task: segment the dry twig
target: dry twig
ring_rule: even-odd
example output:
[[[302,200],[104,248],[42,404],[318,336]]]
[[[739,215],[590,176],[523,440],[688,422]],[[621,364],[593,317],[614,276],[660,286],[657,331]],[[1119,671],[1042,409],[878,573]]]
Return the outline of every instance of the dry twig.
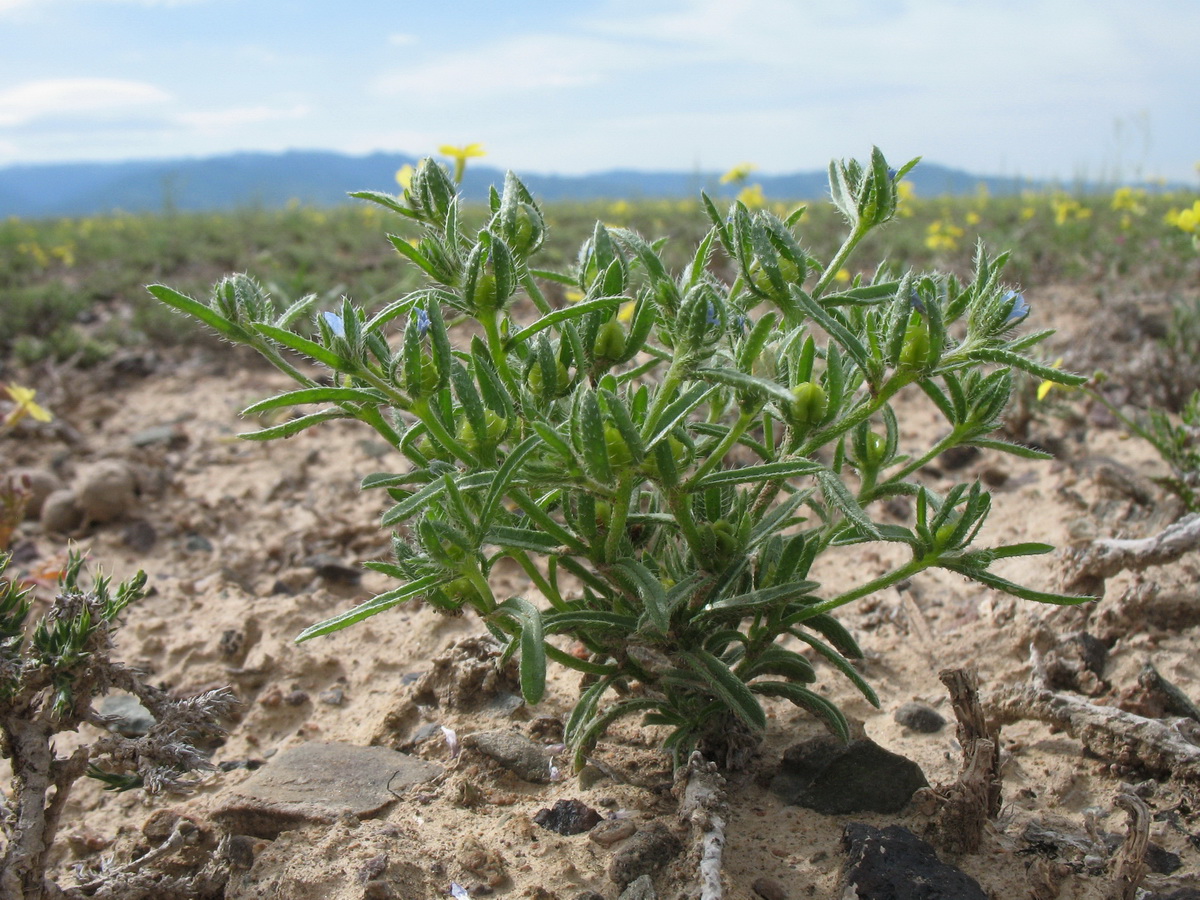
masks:
[[[702,900],[721,900],[723,893],[721,878],[722,856],[726,838],[725,829],[727,818],[726,798],[724,790],[725,780],[720,774],[716,764],[705,760],[699,752],[693,752],[686,766],[681,769],[676,782],[676,793],[682,792],[679,808],[679,818],[692,826],[695,844],[699,849],[699,876]]]
[[[1191,550],[1200,549],[1200,513],[1192,513],[1178,520],[1153,537],[1141,539],[1111,539],[1097,540],[1067,558],[1066,591],[1102,595],[1105,579],[1126,570],[1141,570],[1151,566],[1172,562]]]

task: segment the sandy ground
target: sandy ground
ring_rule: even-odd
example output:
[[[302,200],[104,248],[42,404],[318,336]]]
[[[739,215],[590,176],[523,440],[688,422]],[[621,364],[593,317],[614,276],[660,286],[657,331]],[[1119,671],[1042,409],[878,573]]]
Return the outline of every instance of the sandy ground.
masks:
[[[56,870],[69,883],[71,866],[96,867],[107,854],[123,860],[144,840],[141,828],[157,809],[183,810],[202,821],[252,772],[243,766],[309,741],[336,741],[404,750],[447,767],[444,779],[404,795],[373,818],[314,825],[243,843],[243,858],[225,890],[229,898],[437,897],[459,884],[472,897],[618,897],[606,871],[614,851],[583,835],[561,836],[534,825],[531,817],[560,799],[578,799],[607,816],[674,824],[668,759],[655,751],[656,732],[628,721],[604,738],[595,758],[615,775],[584,784],[570,774],[546,786],[526,783],[470,750],[453,759],[443,726],[462,738],[476,731],[513,729],[551,745],[578,689],[578,675],[553,666],[547,698],[534,710],[499,702],[480,711],[416,702],[416,677],[457,641],[484,633],[474,619],[442,617],[425,606],[400,607],[336,635],[295,646],[298,631],[390,585],[369,571],[359,585],[342,585],[314,574],[314,557],[351,567],[388,555],[388,537],[377,527],[383,500],[357,490],[361,477],[393,464],[366,430],[341,422],[271,445],[236,441],[240,408],[290,385],[238,352],[227,350],[61,374],[41,394],[68,429],[29,429],[0,440],[0,465],[52,469],[68,484],[98,460],[121,459],[138,474],[140,497],[124,518],[74,535],[100,565],[119,578],[144,568],[151,588],[120,634],[120,658],[145,668],[152,681],[182,695],[229,683],[243,703],[213,761],[228,764],[186,798],[104,793],[94,781],[78,784],[57,853]],[[1171,565],[1111,578],[1102,602],[1087,612],[1057,610],[1007,598],[946,573],[921,576],[906,593],[892,590],[864,599],[841,616],[867,653],[860,669],[883,700],[876,711],[827,666],[820,686],[880,744],[919,763],[932,785],[954,781],[961,759],[940,669],[975,665],[984,693],[1030,680],[1030,638],[1042,623],[1061,633],[1090,628],[1136,589],[1195,593],[1198,561],[1193,554]],[[1121,784],[1146,782],[1144,773],[1086,755],[1079,740],[1028,720],[1004,727],[1004,804],[979,853],[948,859],[970,874],[995,898],[1110,897],[1109,876],[1048,857],[1021,837],[1030,821],[1086,839],[1089,829],[1125,835],[1125,817],[1112,803]],[[985,542],[1043,541],[1067,548],[1097,537],[1152,535],[1176,515],[1160,494],[1143,503],[1096,474],[1109,466],[1140,479],[1162,472],[1152,453],[1100,419],[1078,415],[1038,419],[1030,436],[1057,439],[1060,459],[1034,463],[985,452],[959,473],[997,484]],[[765,876],[788,898],[838,897],[841,828],[849,821],[904,825],[921,834],[929,820],[912,806],[897,815],[826,816],[781,802],[767,787],[784,749],[823,730],[807,715],[783,703],[771,708],[767,737],[749,770],[730,776],[726,898],[744,900]],[[1166,629],[1150,621],[1108,627],[1109,655],[1092,702],[1129,704],[1144,663],[1200,701],[1199,606],[1195,615]],[[1151,840],[1183,860],[1174,876],[1150,875],[1146,887],[1195,883],[1200,847],[1196,786],[1163,779],[1140,788],[1153,812]],[[1066,289],[1028,298],[1063,330],[1053,341],[1068,351],[1097,336],[1095,301]],[[886,553],[867,546],[823,560],[814,575],[832,591],[885,571]],[[54,565],[68,543],[29,522],[17,534],[25,572]],[[914,699],[937,708],[952,723],[935,734],[913,733],[893,720],[897,707]],[[1011,565],[1007,573],[1032,586],[1062,587],[1060,553]],[[901,409],[904,443],[927,446],[937,422],[916,398]],[[659,898],[688,896],[692,865],[681,858],[655,876]],[[516,568],[495,575],[500,590],[529,594],[531,589]],[[172,436],[138,446],[151,426],[172,426]],[[949,484],[947,476],[927,472],[930,485]],[[1058,894],[1037,883],[1055,880]]]

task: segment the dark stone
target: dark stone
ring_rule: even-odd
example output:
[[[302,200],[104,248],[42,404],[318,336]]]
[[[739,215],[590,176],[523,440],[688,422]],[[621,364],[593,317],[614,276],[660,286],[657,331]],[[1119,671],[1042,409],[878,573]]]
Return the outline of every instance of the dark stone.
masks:
[[[787,892],[783,885],[777,880],[768,876],[762,876],[753,881],[752,888],[757,895],[765,900],[788,900]]]
[[[518,733],[496,731],[471,734],[462,742],[494,760],[523,780],[533,783],[544,784],[550,782],[550,760],[543,752],[541,746]]]
[[[306,564],[315,571],[318,577],[330,583],[348,586],[357,586],[362,580],[362,570],[357,567],[346,566],[337,559],[327,554],[320,554],[308,560]]]
[[[662,824],[654,822],[645,826],[630,838],[615,852],[608,871],[610,879],[623,889],[643,876],[648,876],[664,866],[683,849],[679,840]]]
[[[864,738],[845,744],[833,736],[823,736],[793,746],[786,751],[770,789],[786,803],[803,806],[828,815],[838,815],[859,812],[895,813],[904,808],[916,790],[929,785],[917,764]]]
[[[602,821],[601,815],[596,811],[577,799],[559,800],[550,808],[544,808],[534,815],[533,821],[542,827],[563,835],[573,835],[587,832]]]
[[[913,731],[926,734],[931,734],[940,731],[946,724],[945,718],[933,708],[925,704],[914,702],[906,702],[895,711],[894,720],[903,726]]]
[[[213,552],[213,546],[211,542],[203,536],[198,534],[188,534],[183,545],[186,552]]]
[[[1200,900],[1200,889],[1184,887],[1167,894],[1156,893],[1147,895],[1142,900]]]
[[[872,900],[988,900],[988,896],[976,881],[957,868],[941,862],[931,846],[906,829],[894,825],[881,829],[861,823],[850,823],[844,828],[841,846],[847,857],[842,870],[842,890],[837,893]]]
[[[132,446],[139,447],[162,446],[171,449],[180,449],[188,444],[188,436],[179,425],[158,425],[144,429],[134,434],[130,439]]]
[[[122,532],[122,540],[125,545],[136,552],[141,553],[147,552],[153,547],[157,540],[157,533],[154,527],[147,521],[143,519],[137,519],[126,525]]]
[[[441,766],[383,747],[362,747],[340,743],[309,742],[282,752],[268,765],[238,786],[229,789],[211,816],[229,832],[273,839],[283,832],[309,823],[330,824],[347,814],[362,818],[376,815],[411,786],[429,781],[442,772]]]
[[[1167,850],[1156,843],[1150,842],[1147,847],[1144,859],[1145,863],[1154,874],[1169,875],[1181,868],[1182,860],[1179,855]]]

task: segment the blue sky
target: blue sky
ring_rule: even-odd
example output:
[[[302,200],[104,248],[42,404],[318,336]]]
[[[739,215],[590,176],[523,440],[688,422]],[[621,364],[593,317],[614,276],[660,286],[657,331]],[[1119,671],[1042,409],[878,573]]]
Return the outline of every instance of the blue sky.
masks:
[[[716,170],[749,160],[768,173],[820,168],[832,157],[864,156],[875,143],[894,161],[915,156],[985,174],[1067,179],[1161,177],[1195,183],[1200,152],[1200,100],[1195,63],[1200,37],[1198,0],[755,0],[478,0],[407,3],[302,0],[0,0],[0,163],[205,156],[242,150],[329,149],[355,153],[383,150],[425,155],[445,143],[483,142],[491,164],[524,172],[578,173],[610,168]]]

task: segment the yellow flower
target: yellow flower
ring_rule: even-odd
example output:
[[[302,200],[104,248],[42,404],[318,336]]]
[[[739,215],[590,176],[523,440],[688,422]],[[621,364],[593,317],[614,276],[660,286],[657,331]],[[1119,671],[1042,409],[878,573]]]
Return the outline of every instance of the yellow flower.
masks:
[[[744,183],[757,166],[751,163],[741,163],[734,166],[720,177],[720,183],[725,184],[733,183],[738,184]]]
[[[760,184],[755,184],[743,188],[738,195],[736,199],[749,208],[761,208],[765,206],[767,202]]]
[[[1146,197],[1146,191],[1125,186],[1115,189],[1111,202],[1111,208],[1115,211],[1121,211],[1136,215],[1142,215],[1147,211],[1140,201]]]
[[[915,187],[909,179],[904,179],[896,184],[896,192],[898,207],[898,215],[905,217],[911,217],[914,213],[911,204],[916,198],[916,194]]]
[[[486,152],[483,148],[482,143],[472,143],[461,147],[450,145],[443,145],[438,148],[440,153],[454,160],[455,166],[455,181],[460,183],[466,168],[466,161],[470,158],[476,158],[485,156]]]
[[[410,190],[413,176],[415,171],[413,166],[409,164],[404,164],[395,174],[395,180],[402,189],[406,191]]]
[[[569,302],[576,303],[584,299],[584,294],[578,290],[570,289],[565,292],[565,299]]]
[[[1167,214],[1166,219],[1167,223],[1187,233],[1194,234],[1200,233],[1200,198],[1191,207],[1180,210],[1171,209]]]
[[[6,415],[3,421],[5,425],[11,427],[27,415],[40,422],[50,422],[53,418],[49,412],[34,401],[36,390],[9,383],[4,389],[16,404],[15,408]]]
[[[1056,387],[1062,388],[1063,386],[1051,380],[1044,380],[1039,384],[1036,394],[1038,402],[1042,402],[1052,389]],[[1059,356],[1050,367],[1055,368],[1060,368],[1063,362],[1063,358]]]
[[[839,284],[845,284],[850,282],[851,278],[849,273],[843,268],[839,268],[834,275],[834,281]]]
[[[632,301],[622,304],[618,312],[617,319],[622,322],[627,323],[631,321],[636,307],[636,303]]]
[[[964,233],[963,229],[950,222],[944,222],[940,220],[936,220],[927,227],[927,234],[924,242],[927,248],[936,251],[952,251],[956,249],[958,244],[958,239],[962,237]]]
[[[624,218],[630,215],[632,208],[628,201],[623,199],[613,202],[609,207],[609,213],[615,217]]]
[[[973,211],[968,211],[965,217],[966,224],[973,226],[979,224],[981,220],[981,216],[977,212]]]

